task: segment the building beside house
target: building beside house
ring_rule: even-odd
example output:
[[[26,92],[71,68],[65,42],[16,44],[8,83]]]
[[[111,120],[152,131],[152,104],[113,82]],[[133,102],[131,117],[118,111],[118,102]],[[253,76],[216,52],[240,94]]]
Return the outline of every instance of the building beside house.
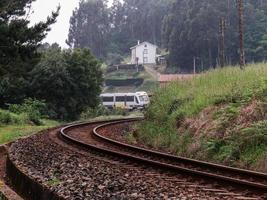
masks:
[[[129,48],[131,49],[131,64],[156,64],[156,56],[157,46],[145,41],[141,43],[138,41],[137,45],[133,47]]]

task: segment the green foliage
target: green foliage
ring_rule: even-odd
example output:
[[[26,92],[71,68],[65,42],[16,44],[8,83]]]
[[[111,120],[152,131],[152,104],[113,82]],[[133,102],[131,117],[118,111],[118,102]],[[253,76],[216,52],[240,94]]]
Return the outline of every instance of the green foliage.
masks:
[[[125,110],[120,108],[108,109],[105,107],[101,105],[97,106],[99,107],[91,108],[87,108],[86,111],[82,112],[80,118],[82,120],[86,120],[91,119],[102,116],[126,116],[128,113],[129,112]]]
[[[84,120],[95,118],[99,116],[103,116],[104,114],[104,116],[109,115],[109,110],[103,106],[99,105],[101,106],[99,106],[95,108],[87,108],[86,111],[82,112],[80,117],[83,121]]]
[[[12,1],[4,0],[0,2],[0,79],[0,107],[4,107],[6,103],[21,103],[26,98],[28,90],[28,83],[29,73],[40,60],[40,54],[36,51],[41,42],[45,37],[51,26],[56,20],[59,10],[57,12],[53,12],[51,16],[44,22],[37,23],[33,26],[30,26],[30,22],[25,16],[31,7],[32,0]]]
[[[0,126],[0,144],[2,144],[10,142],[15,140],[21,137],[30,135],[38,132],[39,131],[47,129],[52,127],[59,126],[59,123],[55,121],[49,120],[41,120],[43,121],[43,125],[39,126],[36,126],[32,124],[30,124],[27,118],[23,119],[21,115],[17,117],[20,117],[24,120],[20,120],[18,123],[16,122],[12,124],[4,124]]]
[[[17,115],[8,111],[2,110],[0,108],[0,125],[18,124],[20,124],[24,123],[28,120],[26,115]]]
[[[186,73],[193,72],[193,58],[196,58],[197,71],[201,71],[212,68],[218,65],[218,41],[220,37],[218,33],[219,27],[219,22],[222,17],[226,20],[225,41],[225,62],[229,64],[238,64],[239,60],[239,52],[238,54],[239,43],[237,6],[236,2],[223,1],[219,0],[175,0],[168,13],[164,18],[163,23],[163,31],[162,29],[164,45],[170,52],[169,61],[170,62],[168,67],[176,71]],[[257,62],[266,60],[266,37],[267,23],[266,19],[267,13],[267,3],[262,1],[255,1],[249,0],[244,2],[244,24],[246,60],[248,62]]]
[[[147,117],[154,119],[154,118],[166,121],[170,119],[179,118],[180,114],[187,116],[193,116],[200,112],[204,108],[209,105],[221,103],[228,103],[239,104],[248,102],[255,97],[263,98],[267,94],[264,92],[266,89],[265,83],[267,72],[265,64],[252,65],[254,66],[247,67],[245,71],[241,71],[237,68],[229,68],[213,70],[193,79],[194,80],[177,83],[172,83],[156,92],[152,100],[152,104],[147,111]],[[229,112],[234,112],[235,107],[231,106]]]
[[[104,58],[108,64],[118,64],[122,59],[121,55],[127,55],[130,47],[135,45],[138,39],[144,41],[146,40],[158,45],[161,45],[161,29],[162,25],[161,22],[165,14],[167,13],[171,0],[124,0],[124,2],[117,0],[113,1],[111,8],[107,6],[107,1],[103,0],[87,0],[85,1],[81,1],[78,8],[74,11],[70,21],[70,28],[68,40],[68,44],[72,47],[81,48],[86,47],[90,48],[95,56],[99,58]]]
[[[238,47],[239,49],[239,43],[237,5],[233,2],[217,0],[127,0],[122,1],[118,0],[113,1],[112,7],[108,7],[106,0],[89,0],[80,2],[79,8],[75,10],[70,21],[70,27],[68,43],[72,47],[89,47],[97,57],[103,59],[110,64],[117,64],[121,59],[121,55],[129,54],[129,47],[136,45],[136,40],[149,41],[169,51],[167,72],[178,73],[186,73],[193,72],[193,59],[196,58],[197,71],[203,71],[218,66],[218,58],[219,22],[222,17],[226,19],[225,42],[225,63],[232,64],[238,64],[239,58]],[[249,62],[257,62],[266,60],[267,44],[267,38],[266,34],[267,28],[267,3],[263,1],[255,0],[244,1],[244,24],[245,29],[244,34],[245,42],[246,60]],[[89,14],[94,12],[94,16]]]
[[[151,104],[146,111],[145,116],[145,121],[138,126],[138,139],[148,146],[167,149],[177,153],[182,156],[186,156],[238,166],[246,167],[250,168],[255,167],[263,160],[267,150],[266,131],[266,103],[266,86],[267,66],[264,64],[251,65],[241,72],[238,68],[230,67],[222,69],[213,70],[191,80],[183,82],[176,82],[158,90],[151,99]],[[207,113],[211,112],[211,117],[204,120],[209,120],[216,125],[216,129],[208,130],[199,128],[198,133],[195,137],[190,133],[190,129],[184,119],[198,119],[199,115],[207,107]],[[242,109],[251,104],[255,99],[260,103],[256,109],[259,109],[257,118],[251,118],[246,128],[234,123],[240,115]],[[209,108],[213,109],[217,108],[219,109],[210,111]],[[178,130],[185,130],[179,134]],[[204,135],[198,136],[204,131]]]
[[[19,114],[27,114],[28,117],[30,121],[37,125],[41,125],[42,123],[41,118],[45,116],[43,115],[46,111],[46,104],[42,101],[41,101],[34,99],[28,98],[30,99],[25,99],[23,103],[21,104],[13,104],[9,105],[9,110],[14,113]]]
[[[249,127],[243,129],[238,132],[234,133],[229,137],[224,139],[209,139],[202,147],[204,152],[208,152],[207,153],[206,157],[212,159],[212,160],[230,164],[235,166],[237,162],[241,162],[244,167],[251,167],[251,166],[255,167],[259,161],[263,160],[266,155],[267,147],[267,136],[266,132],[267,128],[267,120],[262,121],[256,122]]]
[[[106,62],[107,64],[113,66],[111,65],[116,65],[120,64],[123,60],[123,56],[117,53],[108,53],[106,60]]]
[[[74,10],[73,15],[70,20],[70,26],[68,39],[67,43],[68,43],[70,47],[79,48],[90,48],[92,52],[96,57],[101,58],[105,57],[107,52],[106,51],[107,42],[108,38],[109,26],[108,19],[109,19],[106,2],[101,0],[89,0],[85,1],[80,1],[78,9]]]
[[[32,80],[30,80],[31,96],[37,99],[43,99],[47,104],[49,112],[49,116],[53,118],[68,120],[73,120],[78,118],[81,112],[85,110],[88,107],[93,107],[97,106],[99,101],[98,98],[101,91],[101,87],[103,79],[102,78],[101,64],[94,58],[88,49],[79,49],[69,50],[51,49],[44,54],[40,63],[34,69],[31,73]]]

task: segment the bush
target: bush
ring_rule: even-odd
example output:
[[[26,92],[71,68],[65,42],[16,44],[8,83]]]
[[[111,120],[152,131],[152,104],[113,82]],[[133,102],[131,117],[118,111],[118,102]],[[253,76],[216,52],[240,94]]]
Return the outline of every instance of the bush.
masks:
[[[117,115],[126,116],[128,113],[128,111],[124,109],[118,108],[113,109],[109,109],[101,105],[97,106],[99,107],[93,108],[88,108],[86,111],[81,114],[80,119],[84,120],[94,118],[101,116],[112,116]]]
[[[24,114],[18,115],[15,114],[8,111],[2,110],[0,110],[0,125],[18,124],[22,124],[28,121],[28,116]]]
[[[14,113],[18,114],[22,114],[24,113],[28,115],[29,121],[30,121],[37,125],[42,125],[41,118],[44,117],[44,113],[46,112],[46,104],[42,101],[37,100],[29,98],[24,100],[23,104],[20,105],[18,104],[9,105],[9,110]]]
[[[83,120],[84,120],[88,119],[93,118],[104,115],[109,115],[109,113],[110,111],[106,108],[102,106],[99,106],[95,108],[87,108],[87,110],[81,114],[80,118]]]
[[[81,113],[88,107],[94,107],[98,104],[99,96],[101,92],[102,78],[101,63],[93,57],[89,49],[63,50],[57,49],[55,50],[50,50],[44,54],[39,64],[34,69],[31,74],[32,79],[30,82],[30,91],[33,97],[45,100],[49,110],[50,117],[65,120],[74,120],[78,119]]]

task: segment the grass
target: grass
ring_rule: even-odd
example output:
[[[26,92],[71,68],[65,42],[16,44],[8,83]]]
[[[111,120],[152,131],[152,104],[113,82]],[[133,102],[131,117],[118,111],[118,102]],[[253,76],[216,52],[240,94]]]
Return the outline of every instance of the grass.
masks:
[[[46,129],[60,125],[59,124],[59,123],[55,121],[49,120],[43,120],[43,125],[39,126],[32,125],[28,124],[20,124],[4,125],[0,126],[0,144],[4,144],[15,140],[21,137],[27,136]]]
[[[119,72],[113,72],[109,74],[107,74],[105,78],[108,79],[119,79],[136,78],[142,78],[144,79],[144,83],[140,86],[138,87],[134,86],[122,87],[107,87],[105,88],[105,92],[128,92],[145,91],[149,93],[153,93],[158,88],[159,84],[145,71],[139,72],[140,73],[134,72],[123,72],[117,71]]]
[[[54,177],[46,183],[50,186],[56,186],[62,183],[61,182],[57,177],[56,177]]]
[[[267,64],[263,63],[248,66],[245,70],[241,71],[238,67],[229,67],[209,71],[194,79],[183,82],[173,83],[165,87],[158,90],[153,97],[152,102],[145,114],[146,120],[137,127],[139,132],[139,140],[150,146],[162,149],[167,149],[183,156],[188,156],[201,159],[249,168],[256,168],[265,158],[267,150],[267,137],[265,129],[266,125],[265,121],[267,117],[264,113],[267,113]],[[249,122],[239,124],[239,118],[242,118],[242,110],[252,105],[255,100],[261,103],[251,110],[255,113],[258,108],[255,119],[250,119],[251,115],[245,116]],[[199,124],[198,130],[193,129],[192,124],[200,122],[205,114],[213,127],[211,130],[203,130]],[[204,113],[207,108],[211,108],[211,111]],[[265,166],[263,170],[267,170],[267,163],[264,163]],[[185,123],[190,119],[193,123]],[[200,135],[196,136],[196,130]]]
[[[83,118],[80,120],[84,121],[97,121],[95,120],[99,121],[110,120],[123,119],[132,118],[139,117],[143,117],[143,113],[139,111],[132,111],[134,112],[130,112],[126,115],[106,115],[108,116],[104,115],[92,118],[87,118],[89,119]]]
[[[106,74],[105,77],[107,79],[116,79],[120,80],[132,78],[139,78],[141,76],[142,72],[138,72],[131,70],[126,71],[128,70],[121,71],[123,70],[118,70],[120,71],[116,71],[111,73]]]

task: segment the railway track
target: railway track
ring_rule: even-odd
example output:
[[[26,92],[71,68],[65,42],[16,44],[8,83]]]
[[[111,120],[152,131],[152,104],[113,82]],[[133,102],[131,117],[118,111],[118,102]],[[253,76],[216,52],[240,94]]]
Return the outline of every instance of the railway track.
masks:
[[[140,118],[135,119],[130,119],[96,123],[94,129],[87,135],[89,139],[85,140],[76,135],[70,134],[71,132],[75,132],[75,130],[83,127],[85,128],[91,123],[82,123],[65,127],[60,130],[60,137],[69,142],[76,145],[106,154],[117,157],[120,159],[128,160],[160,169],[186,174],[191,176],[210,180],[229,185],[236,188],[242,188],[243,191],[253,191],[254,194],[259,194],[263,199],[267,199],[267,174],[246,170],[224,166],[176,156],[160,152],[139,147],[131,145],[108,138],[103,135],[102,132],[108,130],[112,131],[112,127],[122,123],[131,123],[140,120]]]

